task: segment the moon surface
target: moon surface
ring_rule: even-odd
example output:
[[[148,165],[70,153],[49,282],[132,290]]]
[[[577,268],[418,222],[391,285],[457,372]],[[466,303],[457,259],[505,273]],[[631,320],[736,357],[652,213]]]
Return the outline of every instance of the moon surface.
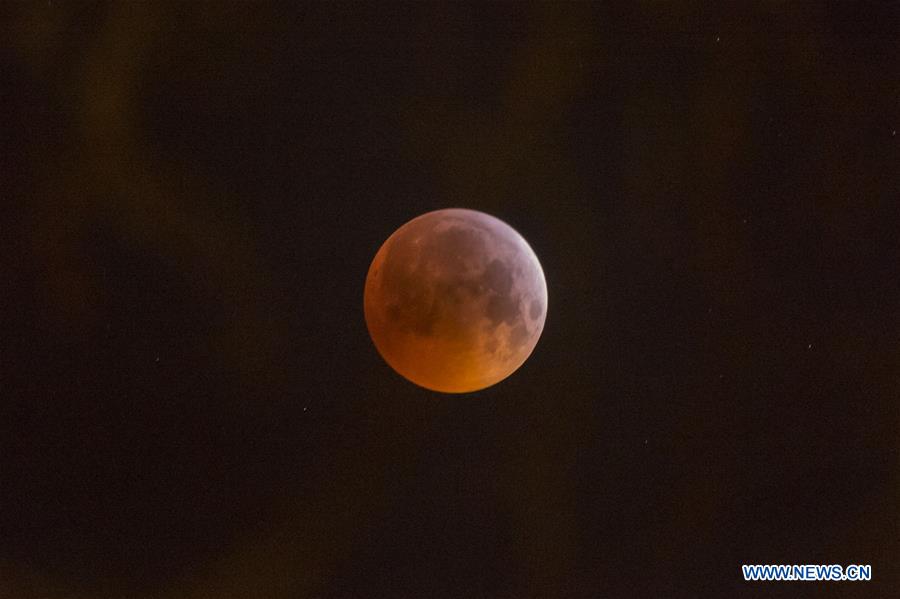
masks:
[[[364,294],[364,311],[368,330],[379,353],[394,370],[413,383],[434,391],[453,393],[471,392],[494,385],[516,371],[531,354],[542,332],[547,312],[547,287],[541,266],[533,250],[515,230],[499,219],[479,211],[452,208],[426,213],[404,224],[385,241],[375,256],[368,271]]]

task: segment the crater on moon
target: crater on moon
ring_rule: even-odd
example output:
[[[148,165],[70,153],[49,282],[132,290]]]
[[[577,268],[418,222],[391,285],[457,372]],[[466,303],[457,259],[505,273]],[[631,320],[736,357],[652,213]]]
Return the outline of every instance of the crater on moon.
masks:
[[[446,209],[425,214],[404,224],[382,245],[371,264],[365,285],[364,304],[366,322],[376,348],[392,368],[412,382],[436,391],[453,392],[473,391],[495,384],[515,371],[533,351],[544,325],[547,301],[546,283],[537,257],[522,237],[513,229],[498,219],[477,211],[461,209]]]

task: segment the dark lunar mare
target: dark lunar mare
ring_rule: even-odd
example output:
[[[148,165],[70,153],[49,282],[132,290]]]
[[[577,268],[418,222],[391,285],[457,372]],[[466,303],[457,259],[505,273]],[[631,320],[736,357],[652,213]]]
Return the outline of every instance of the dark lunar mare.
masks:
[[[508,261],[496,258],[487,263],[480,270],[471,268],[469,264],[481,264],[492,243],[508,245],[489,229],[466,219],[443,219],[438,221],[412,222],[403,235],[392,241],[383,264],[380,285],[394,297],[386,306],[387,318],[401,330],[423,336],[433,335],[436,323],[452,319],[458,314],[458,306],[487,297],[486,315],[494,328],[504,322],[512,328],[521,323],[523,327],[518,336],[527,338],[527,330],[521,322],[520,295],[513,292],[515,271]],[[437,269],[442,275],[436,282],[429,274],[430,269]],[[435,230],[440,225],[447,225],[448,221],[453,224],[440,232]],[[421,246],[415,244],[416,238],[420,240]]]

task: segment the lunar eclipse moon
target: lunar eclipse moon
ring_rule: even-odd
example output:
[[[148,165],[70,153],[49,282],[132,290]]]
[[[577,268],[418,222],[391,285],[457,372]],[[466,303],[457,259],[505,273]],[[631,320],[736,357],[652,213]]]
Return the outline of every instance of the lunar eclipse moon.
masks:
[[[364,294],[364,311],[368,330],[379,353],[394,370],[413,383],[430,390],[448,393],[472,392],[494,385],[516,371],[531,354],[542,332],[547,312],[547,289],[543,271],[535,253],[521,235],[503,221],[479,211],[453,208],[426,213],[404,224],[387,239],[375,255],[368,272]]]

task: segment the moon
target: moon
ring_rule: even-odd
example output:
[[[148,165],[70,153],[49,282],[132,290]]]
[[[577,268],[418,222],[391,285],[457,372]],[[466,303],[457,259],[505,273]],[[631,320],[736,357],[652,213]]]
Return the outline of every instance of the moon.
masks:
[[[426,213],[402,225],[380,247],[369,268],[364,289],[364,310],[367,327],[377,351],[397,373],[421,387],[444,393],[466,393],[492,386],[515,372],[532,353],[543,330],[547,311],[547,287],[542,268],[533,250],[519,233],[499,219],[475,210],[451,208]]]

